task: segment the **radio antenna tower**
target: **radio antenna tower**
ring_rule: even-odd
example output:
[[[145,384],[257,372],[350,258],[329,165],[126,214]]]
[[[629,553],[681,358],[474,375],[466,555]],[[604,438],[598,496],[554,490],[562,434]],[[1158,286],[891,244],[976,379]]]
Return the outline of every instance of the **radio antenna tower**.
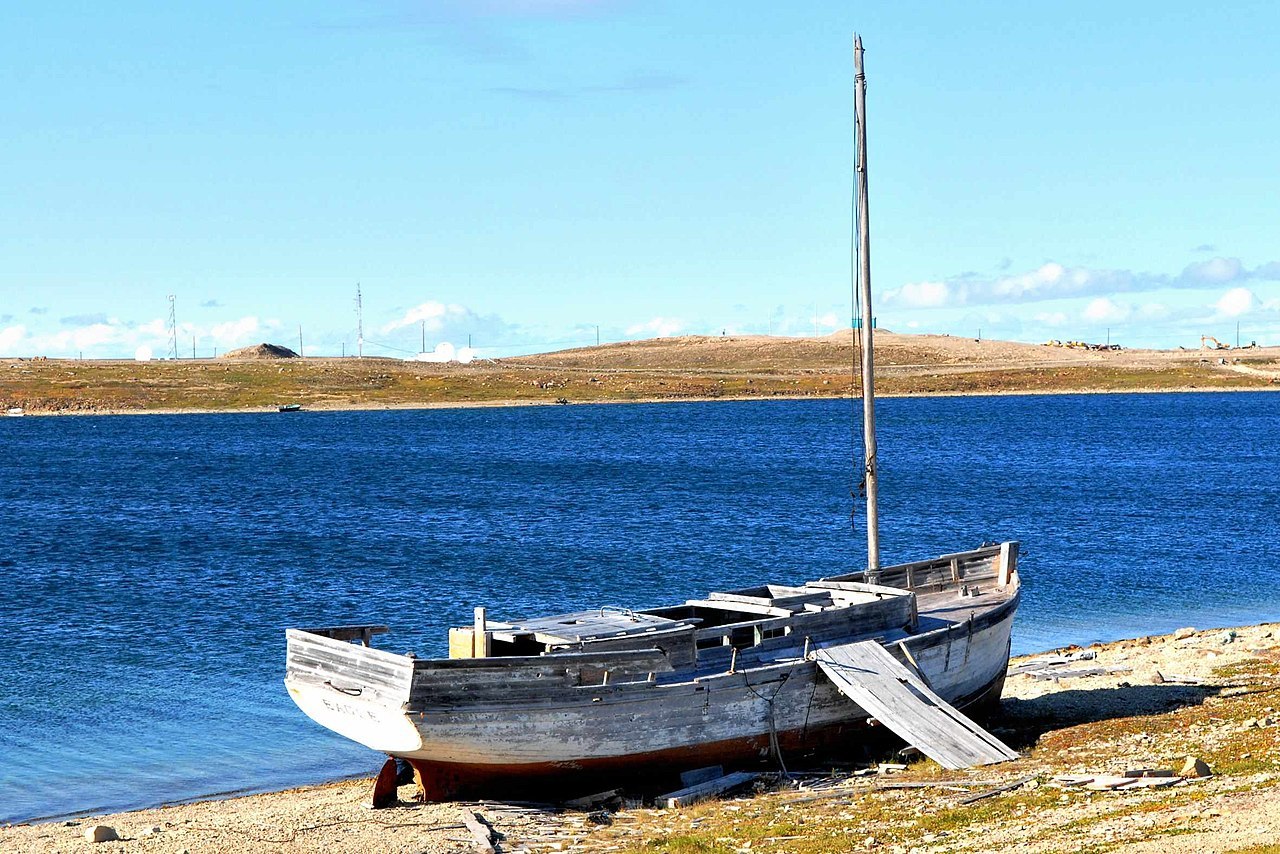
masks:
[[[167,325],[169,334],[169,347],[168,358],[172,360],[178,360],[178,354],[176,316],[176,296],[172,294],[168,295],[169,307],[169,312]]]
[[[363,353],[362,309],[362,298],[360,285],[358,282],[357,287],[356,307],[357,317],[357,357],[362,359]]]

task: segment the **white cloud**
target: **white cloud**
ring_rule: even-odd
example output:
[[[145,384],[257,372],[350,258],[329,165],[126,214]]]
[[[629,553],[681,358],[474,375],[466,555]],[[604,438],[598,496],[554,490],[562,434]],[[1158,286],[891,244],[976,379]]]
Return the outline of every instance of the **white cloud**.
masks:
[[[455,304],[446,304],[435,301],[428,301],[411,308],[399,319],[383,326],[381,332],[388,333],[411,326],[418,326],[425,323],[427,331],[438,332],[451,320],[463,319],[471,316],[470,310],[463,306]]]
[[[1131,309],[1127,306],[1118,304],[1106,297],[1101,297],[1093,300],[1086,306],[1083,312],[1083,317],[1087,320],[1097,322],[1113,322],[1123,320],[1130,315]]]
[[[951,289],[946,282],[931,282],[909,283],[894,291],[885,294],[886,301],[890,303],[899,302],[908,306],[925,308],[945,306],[952,300],[953,296]]]
[[[1246,271],[1240,259],[1216,257],[1205,262],[1193,263],[1185,268],[1182,275],[1185,280],[1207,284],[1218,284],[1234,281],[1246,275]]]
[[[1056,312],[1042,312],[1035,315],[1034,318],[1038,323],[1053,327],[1058,327],[1067,325],[1069,321],[1067,316],[1064,312],[1058,311]]]
[[[657,337],[667,337],[675,334],[684,328],[683,322],[677,319],[658,316],[646,322],[633,325],[627,328],[626,335],[641,335],[647,333]]]
[[[1237,317],[1248,313],[1254,308],[1257,301],[1253,293],[1248,288],[1238,287],[1227,291],[1214,303],[1214,307],[1219,315],[1230,317]]]
[[[18,345],[26,336],[26,329],[25,325],[14,325],[0,330],[0,354],[7,353],[15,349]]]
[[[886,304],[926,308],[950,306],[1006,304],[1013,302],[1032,302],[1074,297],[1111,296],[1118,293],[1151,291],[1165,289],[1200,289],[1232,282],[1251,280],[1280,280],[1280,262],[1271,261],[1250,269],[1238,258],[1218,257],[1189,265],[1176,275],[1100,268],[1068,267],[1056,262],[1050,262],[1028,272],[991,278],[969,273],[957,275],[944,280],[910,283],[886,292],[883,298]]]
[[[249,343],[247,339],[262,330],[262,326],[257,316],[247,316],[238,319],[217,324],[210,329],[209,336],[221,347],[226,348]]]
[[[813,324],[819,327],[828,328],[833,330],[839,328],[840,324],[839,317],[833,312],[829,312],[819,316],[812,317],[811,320]]]

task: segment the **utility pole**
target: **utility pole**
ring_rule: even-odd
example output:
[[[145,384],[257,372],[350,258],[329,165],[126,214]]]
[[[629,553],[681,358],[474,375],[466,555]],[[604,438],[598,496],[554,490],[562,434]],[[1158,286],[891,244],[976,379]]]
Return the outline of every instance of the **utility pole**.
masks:
[[[858,250],[859,265],[856,275],[858,281],[863,315],[861,324],[863,405],[864,476],[867,510],[867,536],[868,558],[866,580],[873,583],[878,582],[879,576],[877,448],[875,432],[874,391],[874,367],[872,319],[866,126],[866,80],[863,67],[863,48],[860,36],[855,35],[854,48],[855,72],[855,114]]]
[[[362,359],[363,351],[362,313],[362,298],[360,285],[358,282],[357,287],[356,307],[357,315],[357,357]]]
[[[197,358],[196,349],[196,337],[197,336],[193,335],[192,342],[192,358],[195,359]]]
[[[1107,331],[1107,344],[1108,348],[1110,347],[1111,331],[1111,330],[1108,326]]]
[[[168,294],[169,308],[168,326],[169,336],[169,351],[168,355],[171,360],[178,360],[177,328],[176,327],[176,295]]]
[[[595,327],[595,340],[596,346],[600,346],[600,336],[599,327],[597,324]]]
[[[467,343],[467,348],[470,349],[472,348],[472,334],[468,332]]]
[[[1241,322],[1237,321],[1236,338],[1236,343],[1235,345],[1238,350],[1240,346],[1240,323]]]
[[[303,341],[303,334],[302,327],[303,326],[299,325],[299,351],[298,353],[300,358],[304,358]]]
[[[420,353],[426,353],[425,342],[425,320],[423,320],[421,324],[421,329],[422,341],[421,346]]]

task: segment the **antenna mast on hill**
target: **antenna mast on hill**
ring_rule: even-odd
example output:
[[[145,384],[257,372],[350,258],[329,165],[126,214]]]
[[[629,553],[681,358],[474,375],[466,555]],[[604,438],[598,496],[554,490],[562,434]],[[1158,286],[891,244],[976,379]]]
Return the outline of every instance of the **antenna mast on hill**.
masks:
[[[178,360],[177,330],[176,327],[176,295],[168,294],[169,308],[169,313],[167,325],[169,334],[169,349],[168,356],[170,360]]]
[[[356,307],[357,313],[357,354],[358,358],[362,358],[363,352],[362,309],[362,298],[360,285],[358,282],[357,287]]]

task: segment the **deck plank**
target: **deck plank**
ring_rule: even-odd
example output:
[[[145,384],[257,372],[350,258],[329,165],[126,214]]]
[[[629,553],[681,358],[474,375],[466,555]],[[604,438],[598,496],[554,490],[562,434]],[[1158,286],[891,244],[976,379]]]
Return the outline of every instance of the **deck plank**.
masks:
[[[816,652],[817,665],[842,693],[896,734],[948,769],[959,769],[1017,759],[1018,754],[936,694],[915,674],[895,658],[877,641],[863,641],[822,648]]]

